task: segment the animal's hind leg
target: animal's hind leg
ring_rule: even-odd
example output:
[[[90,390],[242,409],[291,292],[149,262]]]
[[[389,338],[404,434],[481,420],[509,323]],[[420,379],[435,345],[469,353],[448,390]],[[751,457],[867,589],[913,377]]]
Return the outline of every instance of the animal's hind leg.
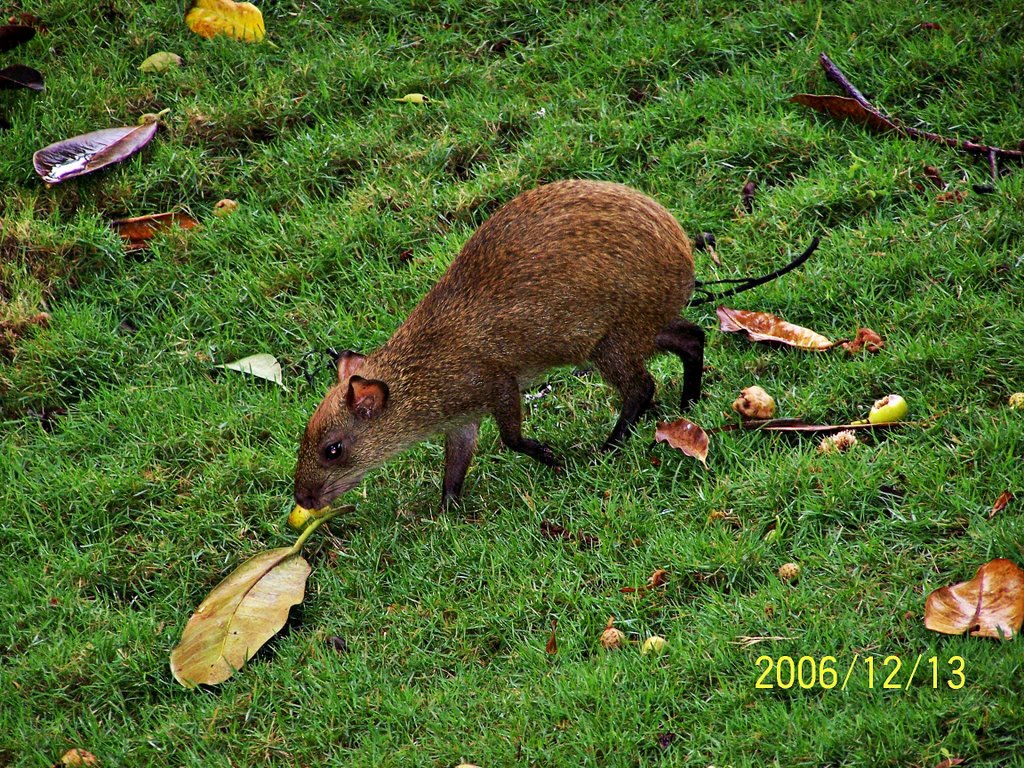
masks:
[[[703,367],[703,355],[705,340],[705,333],[699,326],[681,318],[674,318],[656,335],[655,342],[659,349],[677,354],[682,361],[684,369],[683,387],[681,399],[681,407],[684,411],[694,402],[700,398]]]
[[[598,346],[591,358],[606,382],[618,389],[622,398],[622,404],[618,421],[603,446],[602,450],[610,450],[617,447],[651,404],[655,391],[655,383],[647,370],[640,350],[630,349],[628,344],[615,342],[605,339]]]

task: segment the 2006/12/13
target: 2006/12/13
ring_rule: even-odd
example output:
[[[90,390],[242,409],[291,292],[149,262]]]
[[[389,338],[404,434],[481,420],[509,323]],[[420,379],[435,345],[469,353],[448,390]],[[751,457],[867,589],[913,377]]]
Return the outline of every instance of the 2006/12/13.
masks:
[[[838,660],[833,656],[823,656],[820,661],[810,656],[801,656],[795,662],[792,656],[780,656],[777,661],[772,657],[763,654],[754,663],[759,667],[766,665],[755,686],[759,689],[789,689],[795,686],[805,689],[819,687],[828,691],[838,686],[845,690],[858,663],[864,668],[867,675],[867,687],[872,690],[875,686],[875,657],[856,654],[847,668],[840,684],[840,671],[834,666]],[[888,672],[882,685],[882,689],[904,690],[910,686],[922,661],[930,668],[931,686],[937,689],[943,681],[950,689],[959,690],[967,683],[964,672],[965,662],[961,656],[952,656],[947,662],[949,679],[940,679],[939,669],[940,659],[936,656],[924,658],[918,654],[910,674],[905,684],[900,684],[899,677],[904,664],[900,657],[894,655],[886,656],[879,666],[879,677]],[[769,680],[774,669],[775,681]]]

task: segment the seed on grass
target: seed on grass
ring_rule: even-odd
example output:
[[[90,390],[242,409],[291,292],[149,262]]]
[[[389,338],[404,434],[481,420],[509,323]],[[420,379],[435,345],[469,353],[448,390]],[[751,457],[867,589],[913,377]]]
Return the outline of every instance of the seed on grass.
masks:
[[[607,624],[600,637],[600,643],[602,647],[608,650],[614,650],[620,648],[625,639],[624,633],[614,627],[614,616],[609,617]]]
[[[778,575],[781,580],[786,582],[796,580],[800,574],[800,565],[794,562],[788,562],[779,567],[778,571]]]
[[[347,641],[339,636],[335,635],[328,638],[327,643],[336,653],[341,654],[347,653],[348,651]]]

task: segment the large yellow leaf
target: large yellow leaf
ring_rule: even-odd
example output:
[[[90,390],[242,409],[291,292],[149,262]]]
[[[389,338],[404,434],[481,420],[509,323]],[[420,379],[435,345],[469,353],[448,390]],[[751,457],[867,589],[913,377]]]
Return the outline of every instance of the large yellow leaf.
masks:
[[[200,605],[187,624],[180,642],[171,655],[171,667],[175,680],[190,688],[200,684],[215,685],[227,679],[247,662],[285,623],[291,606],[302,601],[311,567],[295,547],[268,550],[245,562],[221,582]]]
[[[230,37],[248,42],[259,42],[265,38],[265,29],[262,15],[258,8],[250,3],[231,0],[195,0],[186,15],[186,23],[190,30],[206,38],[212,38],[219,34],[224,34]]]

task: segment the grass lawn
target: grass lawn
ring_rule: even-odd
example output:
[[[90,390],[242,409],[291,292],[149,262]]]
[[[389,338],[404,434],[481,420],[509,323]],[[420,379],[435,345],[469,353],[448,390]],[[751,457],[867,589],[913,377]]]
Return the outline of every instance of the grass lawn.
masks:
[[[838,93],[816,61],[824,50],[871,100],[915,126],[1013,148],[1024,133],[1024,17],[1017,2],[581,2],[260,2],[271,45],[200,39],[184,26],[182,4],[21,0],[0,12],[37,14],[49,30],[0,58],[42,70],[46,91],[0,91],[0,263],[0,765],[50,766],[71,746],[90,750],[106,765],[607,766],[924,766],[960,756],[971,766],[1024,765],[1021,643],[936,635],[922,626],[924,599],[932,589],[966,579],[994,556],[1024,562],[1024,412],[1007,408],[1008,395],[1024,389],[1024,168],[1008,164],[992,195],[971,189],[989,180],[988,162],[930,143],[883,137],[786,102],[796,92]],[[728,422],[738,389],[758,383],[777,398],[778,414],[827,423],[862,418],[876,397],[898,391],[924,425],[866,438],[848,454],[819,455],[816,439],[739,432],[712,434],[709,468],[652,441],[655,418],[676,418],[682,368],[674,356],[653,359],[659,405],[617,455],[595,453],[615,420],[617,402],[593,372],[551,371],[547,394],[528,400],[525,433],[555,445],[568,464],[561,477],[500,446],[493,422],[486,421],[461,510],[439,513],[442,441],[431,440],[383,467],[345,497],[357,511],[311,539],[308,594],[283,631],[242,671],[217,689],[186,691],[172,679],[167,660],[190,614],[211,588],[248,556],[295,540],[285,526],[298,438],[331,379],[319,356],[312,384],[303,376],[305,353],[330,347],[370,350],[385,340],[495,207],[539,183],[572,176],[622,181],[655,196],[690,233],[714,232],[723,266],[698,253],[700,279],[759,275],[784,263],[818,233],[823,246],[801,270],[727,302],[733,307],[769,311],[836,339],[870,326],[887,340],[880,355],[780,350],[719,332],[713,304],[687,312],[708,331],[706,393],[688,416],[707,428]],[[51,142],[170,109],[150,147],[124,164],[47,189],[32,170],[31,153]],[[204,226],[157,238],[150,249],[126,253],[108,220],[187,208]],[[841,686],[758,687],[764,657],[835,657]],[[212,366],[263,351],[282,361],[288,389]],[[181,54],[184,67],[143,75],[138,63],[160,49]],[[630,641],[619,653],[603,653],[597,639],[611,614]],[[595,548],[543,536],[544,519],[598,538]],[[966,198],[941,203],[925,166]],[[660,567],[670,572],[663,588],[627,594]],[[669,640],[663,655],[642,656],[638,646],[651,633]],[[750,177],[758,183],[752,214],[743,212],[739,191]],[[215,219],[212,206],[226,196],[240,203],[234,215]],[[786,561],[802,565],[798,581],[782,582],[775,572]],[[1018,497],[990,520],[987,512],[1004,489]],[[428,94],[425,106],[393,101],[409,91]],[[558,620],[556,655],[544,652],[553,618]],[[20,325],[42,311],[52,316],[45,328]]]

